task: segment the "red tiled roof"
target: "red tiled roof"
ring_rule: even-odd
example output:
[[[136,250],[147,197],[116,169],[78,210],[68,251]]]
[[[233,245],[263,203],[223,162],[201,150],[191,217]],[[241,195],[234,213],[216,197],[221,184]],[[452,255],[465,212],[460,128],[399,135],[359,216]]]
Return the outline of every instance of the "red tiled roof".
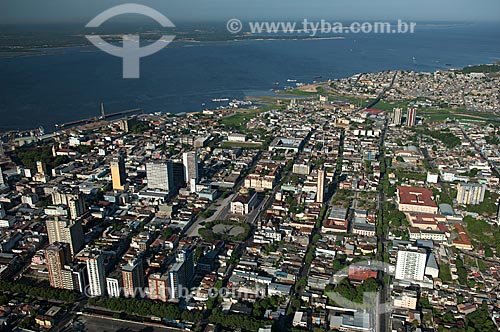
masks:
[[[457,223],[456,225],[455,223],[455,227],[458,233],[459,239],[453,241],[453,244],[457,244],[461,245],[472,246],[472,244],[463,226]]]
[[[367,108],[366,110],[365,108],[365,112],[375,115],[377,115],[384,112],[382,111],[384,110],[375,109],[371,108]]]
[[[402,204],[415,205],[422,206],[437,207],[436,201],[435,203],[432,198],[433,194],[432,191],[426,188],[414,187],[405,187],[401,186],[397,188],[398,190],[399,203]]]
[[[349,272],[348,279],[358,281],[366,281],[366,280],[371,278],[376,279],[377,277],[377,271],[374,271],[366,268],[354,267],[349,267]]]

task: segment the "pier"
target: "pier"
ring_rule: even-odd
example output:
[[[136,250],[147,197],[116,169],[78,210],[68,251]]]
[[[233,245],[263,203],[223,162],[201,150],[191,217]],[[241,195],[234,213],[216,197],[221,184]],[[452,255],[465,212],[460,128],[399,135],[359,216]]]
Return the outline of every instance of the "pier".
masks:
[[[132,109],[113,113],[109,114],[105,114],[103,108],[101,108],[101,116],[99,117],[94,117],[83,119],[77,120],[55,125],[56,128],[60,129],[68,127],[82,124],[86,124],[95,122],[109,118],[135,113],[142,111],[142,109],[140,108]]]

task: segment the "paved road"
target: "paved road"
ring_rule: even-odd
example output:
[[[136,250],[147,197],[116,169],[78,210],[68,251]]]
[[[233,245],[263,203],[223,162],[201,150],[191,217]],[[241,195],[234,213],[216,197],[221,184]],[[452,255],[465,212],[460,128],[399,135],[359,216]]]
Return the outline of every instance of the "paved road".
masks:
[[[76,319],[72,327],[70,327],[68,331],[74,331],[79,329],[77,328],[82,328],[82,331],[87,331],[92,332],[97,331],[102,332],[107,331],[111,332],[124,331],[128,331],[132,332],[136,331],[161,332],[167,332],[182,331],[181,329],[164,327],[164,328],[155,326],[147,325],[143,323],[117,320],[110,318],[92,316],[84,315],[79,315]]]
[[[195,236],[199,236],[198,231],[202,227],[201,223],[204,222],[211,222],[211,221],[224,219],[228,212],[229,212],[230,204],[233,199],[237,194],[234,192],[224,199],[220,199],[211,204],[209,208],[211,208],[218,204],[216,210],[212,216],[206,219],[198,216],[196,220],[192,224],[185,232],[186,236],[190,237]]]

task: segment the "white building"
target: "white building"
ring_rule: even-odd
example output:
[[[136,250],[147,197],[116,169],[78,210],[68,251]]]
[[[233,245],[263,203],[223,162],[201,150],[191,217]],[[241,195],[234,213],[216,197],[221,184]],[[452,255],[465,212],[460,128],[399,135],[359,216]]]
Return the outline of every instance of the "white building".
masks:
[[[120,297],[121,295],[121,288],[122,288],[121,284],[122,278],[121,273],[118,273],[118,271],[114,271],[117,273],[113,273],[106,277],[106,286],[107,292],[109,297]]]
[[[232,133],[228,135],[228,141],[231,142],[246,142],[246,135],[237,133]]]
[[[198,157],[196,150],[191,152],[187,152],[183,153],[184,178],[187,185],[191,187],[193,192],[193,182],[195,187],[199,180]]]
[[[104,261],[104,256],[100,253],[96,251],[91,250],[84,253],[84,259],[86,259],[88,278],[89,283],[88,292],[88,296],[101,296],[105,294],[106,288],[105,270]]]
[[[402,117],[403,110],[400,108],[394,108],[393,111],[392,124],[396,126],[397,126],[401,125]]]
[[[258,204],[257,205],[258,201],[257,193],[252,193],[254,194],[246,195],[237,195],[231,203],[231,213],[234,214],[242,215],[246,215],[253,211],[253,210]]]
[[[417,305],[418,299],[417,295],[415,291],[404,291],[403,293],[398,295],[394,297],[394,299],[393,303],[394,307],[406,309],[415,310]]]
[[[311,167],[309,163],[307,162],[298,162],[293,165],[293,169],[292,170],[293,174],[304,175],[309,175],[309,174],[311,171]]]
[[[427,254],[423,252],[415,251],[399,250],[397,256],[396,270],[395,277],[397,280],[422,281],[424,278],[425,271],[427,258]]]
[[[5,183],[3,176],[3,173],[1,167],[0,168],[0,187],[1,187],[6,184]]]
[[[162,162],[150,162],[146,164],[146,172],[148,185],[148,189],[159,190],[169,192],[173,191],[173,176],[172,161],[164,161]]]
[[[431,183],[435,184],[438,183],[439,175],[439,174],[428,171],[427,174],[427,183]]]
[[[474,205],[483,202],[485,196],[486,186],[481,184],[475,183],[459,183],[457,187],[457,203],[467,205]]]

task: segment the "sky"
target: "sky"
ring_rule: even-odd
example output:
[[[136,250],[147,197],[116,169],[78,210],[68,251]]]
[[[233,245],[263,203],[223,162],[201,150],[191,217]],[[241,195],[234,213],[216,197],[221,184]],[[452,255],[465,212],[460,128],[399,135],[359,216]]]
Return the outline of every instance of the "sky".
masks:
[[[236,18],[244,20],[261,20],[266,19],[295,20],[307,18],[314,19],[323,19],[331,21],[378,20],[395,20],[399,19],[421,21],[487,21],[500,22],[500,0],[334,0],[135,0],[18,0],[0,0],[0,24],[59,23],[79,23],[88,21],[104,10],[116,5],[131,2],[142,4],[155,8],[173,21],[188,21],[195,22],[220,21]]]

